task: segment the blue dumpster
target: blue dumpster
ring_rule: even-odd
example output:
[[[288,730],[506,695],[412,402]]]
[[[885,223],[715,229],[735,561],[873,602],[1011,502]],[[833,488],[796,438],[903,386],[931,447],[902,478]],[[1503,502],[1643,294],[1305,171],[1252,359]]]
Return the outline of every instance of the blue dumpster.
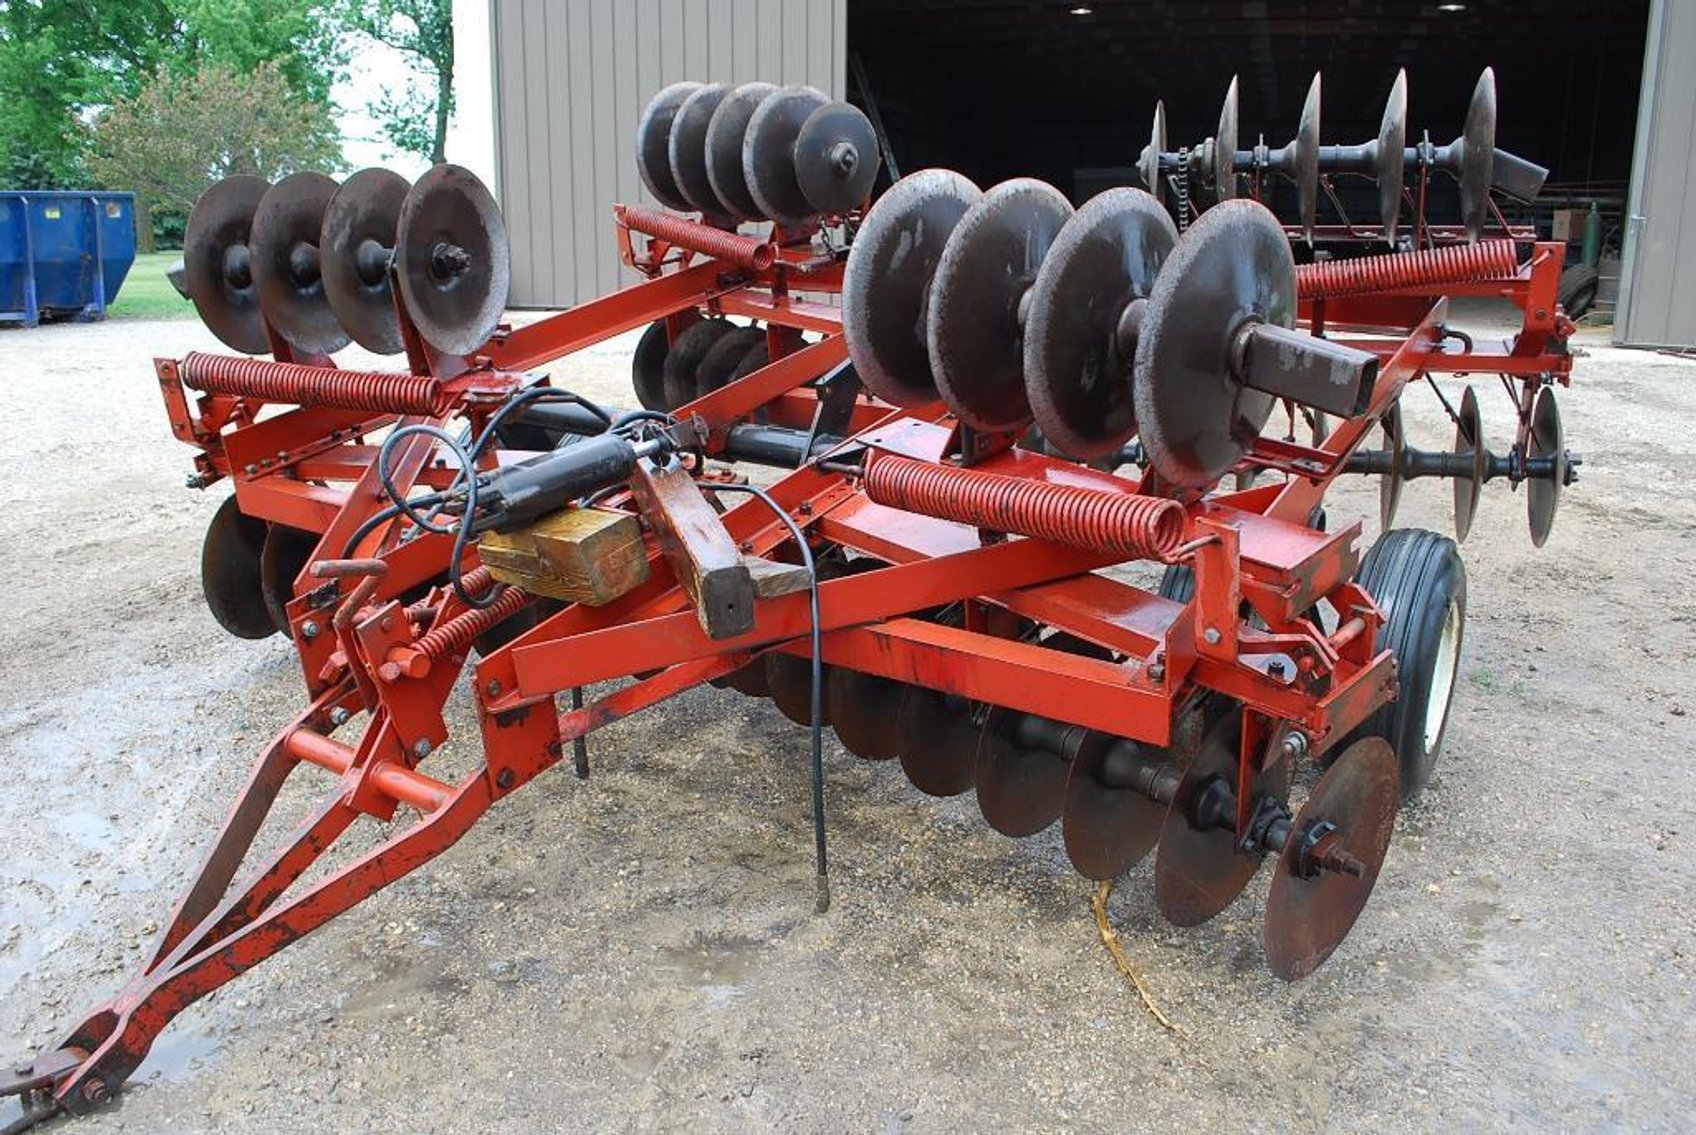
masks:
[[[43,317],[71,317],[84,320],[103,319],[135,258],[134,194],[84,191],[0,191],[0,321],[19,321],[35,327]]]

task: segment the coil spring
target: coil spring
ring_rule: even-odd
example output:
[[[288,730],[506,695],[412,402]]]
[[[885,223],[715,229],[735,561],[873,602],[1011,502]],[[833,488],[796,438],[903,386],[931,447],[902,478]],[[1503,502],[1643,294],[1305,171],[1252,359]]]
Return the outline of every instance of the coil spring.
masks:
[[[517,613],[532,601],[534,597],[521,588],[508,586],[489,608],[467,610],[421,636],[415,645],[417,650],[434,660],[463,652],[481,635]],[[495,583],[487,567],[480,567],[464,575],[462,585],[469,594],[479,595]]]
[[[616,220],[627,228],[664,241],[672,245],[757,271],[767,269],[775,260],[775,251],[770,243],[757,238],[724,231],[699,222],[636,206],[618,205],[614,209]]]
[[[1108,552],[1126,559],[1172,559],[1185,540],[1184,509],[1174,500],[1076,487],[927,463],[896,456],[884,456],[871,462],[864,479],[867,496],[876,503],[995,531],[1011,532],[1071,546]]]
[[[1176,205],[1175,213],[1178,230],[1182,232],[1187,229],[1192,219],[1187,168],[1188,150],[1180,150],[1178,176],[1169,179],[1175,195]]]
[[[184,358],[178,372],[185,385],[203,392],[261,399],[268,402],[328,407],[376,413],[436,415],[447,409],[441,381],[431,376],[338,370],[249,358],[240,358],[193,352]]]
[[[1499,240],[1470,245],[1457,245],[1406,253],[1391,253],[1349,260],[1298,265],[1297,272],[1298,297],[1305,299],[1320,299],[1416,287],[1449,285],[1512,276],[1518,269],[1518,260],[1513,241]]]

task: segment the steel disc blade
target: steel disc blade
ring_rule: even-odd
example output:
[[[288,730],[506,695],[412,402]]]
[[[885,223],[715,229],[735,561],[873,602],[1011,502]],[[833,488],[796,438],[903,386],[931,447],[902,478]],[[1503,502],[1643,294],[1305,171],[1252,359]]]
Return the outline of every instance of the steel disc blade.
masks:
[[[325,212],[319,245],[320,269],[325,296],[336,319],[357,344],[380,355],[400,352],[404,346],[387,270],[389,252],[395,245],[401,209],[411,183],[388,169],[370,168],[353,173],[334,194]]]
[[[873,185],[880,162],[876,134],[867,116],[858,108],[840,100],[820,107],[805,120],[794,146],[795,175],[803,195],[815,212],[836,215],[855,209],[865,201]]]
[[[743,175],[761,214],[777,223],[792,226],[804,224],[816,214],[797,180],[796,144],[804,124],[813,113],[831,101],[823,92],[808,86],[789,86],[777,90],[760,103],[750,119],[744,139],[742,154]]]
[[[1100,881],[1116,878],[1142,860],[1158,843],[1167,807],[1129,786],[1129,776],[1120,766],[1137,752],[1136,743],[1093,732],[1083,743],[1068,769],[1063,812],[1063,834],[1066,852],[1075,869],[1087,878]]]
[[[1320,120],[1321,74],[1315,73],[1303,105],[1297,133],[1287,150],[1287,171],[1297,186],[1300,217],[1304,238],[1312,245],[1316,220],[1318,189],[1318,153],[1321,135]]]
[[[1158,271],[1177,242],[1177,231],[1169,213],[1148,192],[1116,187],[1093,197],[1066,223],[1045,258],[1029,297],[1023,357],[1026,388],[1033,414],[1045,438],[1066,455],[1088,460],[1114,452],[1137,430],[1132,385],[1134,342],[1121,333],[1130,303],[1150,294]]]
[[[1214,725],[1185,772],[1163,825],[1156,855],[1155,875],[1157,904],[1165,918],[1181,926],[1199,925],[1223,911],[1241,892],[1260,866],[1260,856],[1238,852],[1232,826],[1197,828],[1192,821],[1192,809],[1197,798],[1217,779],[1234,788],[1237,780],[1240,715],[1231,714]],[[1270,795],[1281,800],[1287,795],[1290,779],[1289,761],[1280,761],[1254,777],[1250,790],[1255,796]]]
[[[871,760],[891,760],[899,754],[900,714],[905,685],[891,679],[842,667],[832,667],[825,691],[829,719],[843,746],[860,758]]]
[[[1030,419],[1030,404],[1025,390],[1022,303],[1056,237],[1074,210],[1057,188],[1035,179],[1018,178],[993,186],[962,218],[949,237],[932,282],[926,329],[931,369],[942,398],[962,421],[979,430],[993,431],[1017,428]]]
[[[1472,454],[1472,467],[1471,476],[1454,479],[1454,499],[1456,540],[1463,543],[1468,536],[1481,496],[1487,464],[1487,453],[1483,443],[1480,411],[1474,390],[1469,386],[1464,392],[1456,423],[1455,452]]]
[[[396,268],[407,311],[424,340],[448,355],[469,355],[487,342],[496,329],[510,290],[510,248],[501,212],[489,191],[471,172],[457,165],[435,165],[414,185],[404,201],[397,233]]]
[[[1015,712],[998,708],[992,711],[980,735],[974,773],[977,799],[984,818],[995,830],[1014,839],[1037,834],[1060,818],[1065,800],[1069,761],[1064,755],[1021,746],[1012,731]]]
[[[932,279],[949,236],[967,210],[983,196],[977,186],[964,176],[951,170],[925,169],[903,178],[882,195],[866,215],[847,256],[842,289],[843,330],[850,356],[863,383],[878,397],[894,405],[909,407],[935,402],[938,396],[925,338],[925,316]]]
[[[1394,245],[1403,195],[1408,95],[1406,70],[1402,69],[1398,73],[1386,103],[1376,144],[1376,171],[1380,200],[1380,214],[1387,242]]]
[[[1568,460],[1564,446],[1564,436],[1553,386],[1545,386],[1538,394],[1533,406],[1526,456],[1532,460],[1548,459],[1553,463],[1552,476],[1530,478],[1527,485],[1527,506],[1532,539],[1536,548],[1544,546],[1552,530],[1561,492],[1566,480]]]
[[[1222,105],[1218,128],[1214,141],[1212,171],[1216,195],[1220,201],[1232,199],[1236,194],[1234,162],[1238,135],[1238,78],[1233,76]]]
[[[899,714],[899,755],[903,770],[914,786],[928,795],[946,797],[962,794],[973,787],[979,729],[973,721],[969,701],[913,685],[905,690]]]
[[[254,214],[270,186],[262,178],[237,175],[214,184],[197,198],[184,232],[184,270],[187,290],[204,325],[232,349],[249,354],[262,354],[270,349],[251,269],[251,253],[248,245]]]
[[[1463,134],[1456,144],[1462,151],[1455,171],[1459,179],[1463,221],[1469,240],[1475,242],[1480,239],[1487,219],[1495,146],[1497,107],[1495,80],[1492,68],[1486,67],[1477,82],[1469,106]]]
[[[290,624],[285,606],[294,598],[295,581],[310,559],[319,542],[319,535],[280,524],[271,524],[265,539],[260,558],[261,590],[265,604],[277,628],[287,633]]]
[[[1390,453],[1392,460],[1392,470],[1380,477],[1380,512],[1381,530],[1388,531],[1393,525],[1404,483],[1402,469],[1405,439],[1399,400],[1381,420],[1384,449]]]
[[[748,352],[765,343],[766,333],[762,327],[736,327],[717,339],[702,358],[696,369],[694,397],[698,398],[722,387],[732,380],[735,372]]]
[[[724,677],[723,684],[751,697],[769,697],[770,689],[766,677],[765,657],[757,657],[747,664],[731,672]]]
[[[1166,482],[1182,488],[1205,488],[1231,469],[1258,436],[1276,399],[1238,383],[1230,371],[1234,336],[1249,320],[1293,327],[1296,311],[1295,270],[1289,243],[1274,215],[1252,199],[1222,203],[1204,212],[1178,242],[1156,280],[1138,338],[1133,387],[1138,428],[1150,463]]]
[[[638,170],[643,183],[660,203],[675,210],[688,211],[691,207],[672,174],[670,159],[670,134],[675,117],[683,104],[702,84],[692,82],[679,82],[663,88],[650,101],[639,120],[635,141]]]
[[[243,514],[233,494],[222,502],[208,527],[202,548],[201,571],[204,598],[214,618],[226,631],[240,638],[262,639],[276,632],[278,627],[264,599],[261,579],[260,562],[268,527],[264,521]]]
[[[1375,885],[1393,830],[1398,804],[1398,764],[1391,746],[1382,738],[1372,737],[1355,742],[1330,765],[1293,821],[1289,837],[1278,860],[1267,902],[1263,939],[1269,966],[1279,978],[1291,982],[1311,973],[1329,957],[1355,924]],[[1315,822],[1335,824],[1338,847],[1362,866],[1361,876],[1324,870],[1305,878],[1301,872],[1302,844]]]
[[[670,349],[666,321],[662,319],[652,323],[644,330],[633,352],[632,365],[633,388],[639,403],[645,409],[663,411],[667,409],[664,379],[664,364]]]
[[[709,184],[716,199],[728,208],[738,220],[760,220],[760,210],[749,189],[742,167],[742,151],[748,124],[758,104],[777,89],[772,83],[754,82],[735,87],[726,94],[711,117],[705,137],[705,151]]]
[[[1150,141],[1139,157],[1138,168],[1146,189],[1158,199],[1160,195],[1160,159],[1166,149],[1167,141],[1166,119],[1163,101],[1157,101],[1153,116]]]
[[[667,154],[673,183],[690,206],[704,214],[725,215],[731,211],[713,192],[708,171],[707,132],[712,118],[730,88],[724,83],[710,83],[701,85],[686,98],[675,113],[668,133]]]
[[[310,354],[329,354],[347,345],[350,339],[332,311],[321,279],[319,243],[326,211],[338,188],[334,179],[315,172],[298,172],[282,179],[265,194],[255,213],[249,244],[254,278],[260,305],[270,323],[296,350]]]
[[[718,341],[736,329],[727,319],[713,318],[696,322],[679,334],[666,357],[663,366],[663,385],[666,404],[664,408],[668,413],[695,400],[698,371],[707,354]]]
[[[782,714],[792,722],[802,725],[811,725],[811,659],[789,654],[781,650],[774,650],[764,656],[766,687],[773,702]],[[828,702],[823,700],[821,687],[821,702],[820,725],[831,725]],[[828,685],[832,669],[827,665],[821,667],[821,681]]]

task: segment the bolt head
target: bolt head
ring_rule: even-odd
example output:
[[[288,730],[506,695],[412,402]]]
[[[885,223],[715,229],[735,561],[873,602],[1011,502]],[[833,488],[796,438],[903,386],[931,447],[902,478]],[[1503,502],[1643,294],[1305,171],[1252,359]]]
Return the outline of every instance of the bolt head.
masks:
[[[501,770],[497,773],[496,780],[497,786],[503,790],[511,788],[515,781],[515,774],[509,767]]]
[[[85,1099],[93,1103],[101,1103],[109,1099],[109,1092],[107,1086],[103,1080],[97,1078],[90,1080],[83,1085],[82,1092]]]
[[[308,620],[301,625],[301,633],[304,638],[310,640],[316,638],[320,632],[320,627],[314,620]]]
[[[329,718],[332,726],[339,726],[345,723],[351,716],[348,710],[344,707],[340,706],[336,706],[330,711]]]
[[[486,684],[485,691],[487,696],[491,698],[497,697],[501,694],[503,687],[498,679],[492,679]]]
[[[1209,627],[1204,630],[1204,640],[1210,645],[1218,645],[1222,640],[1222,634],[1217,628]]]
[[[426,739],[421,738],[413,745],[413,752],[416,757],[421,758],[427,757],[432,751],[432,744]]]

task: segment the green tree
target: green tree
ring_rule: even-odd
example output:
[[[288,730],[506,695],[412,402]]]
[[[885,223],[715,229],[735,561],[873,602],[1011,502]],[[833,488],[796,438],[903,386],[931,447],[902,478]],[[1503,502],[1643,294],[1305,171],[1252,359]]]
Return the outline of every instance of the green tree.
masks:
[[[90,164],[96,177],[105,184],[133,189],[137,196],[138,231],[149,246],[154,214],[186,215],[198,195],[214,181],[237,174],[254,174],[272,181],[302,169],[333,169],[340,165],[339,137],[329,104],[295,97],[280,61],[261,62],[246,73],[218,63],[184,76],[158,75],[132,97],[118,99],[93,121]]]
[[[327,0],[166,0],[180,26],[180,39],[170,58],[173,71],[183,75],[210,63],[246,73],[262,63],[276,63],[294,95],[312,101],[328,103],[331,87],[346,63],[342,29],[333,4]]]
[[[370,111],[384,124],[384,133],[399,149],[425,157],[438,164],[444,161],[447,129],[454,107],[454,47],[451,0],[344,0],[342,19],[353,32],[397,50],[411,59],[415,73],[400,88],[385,87],[382,97],[370,104]]]

